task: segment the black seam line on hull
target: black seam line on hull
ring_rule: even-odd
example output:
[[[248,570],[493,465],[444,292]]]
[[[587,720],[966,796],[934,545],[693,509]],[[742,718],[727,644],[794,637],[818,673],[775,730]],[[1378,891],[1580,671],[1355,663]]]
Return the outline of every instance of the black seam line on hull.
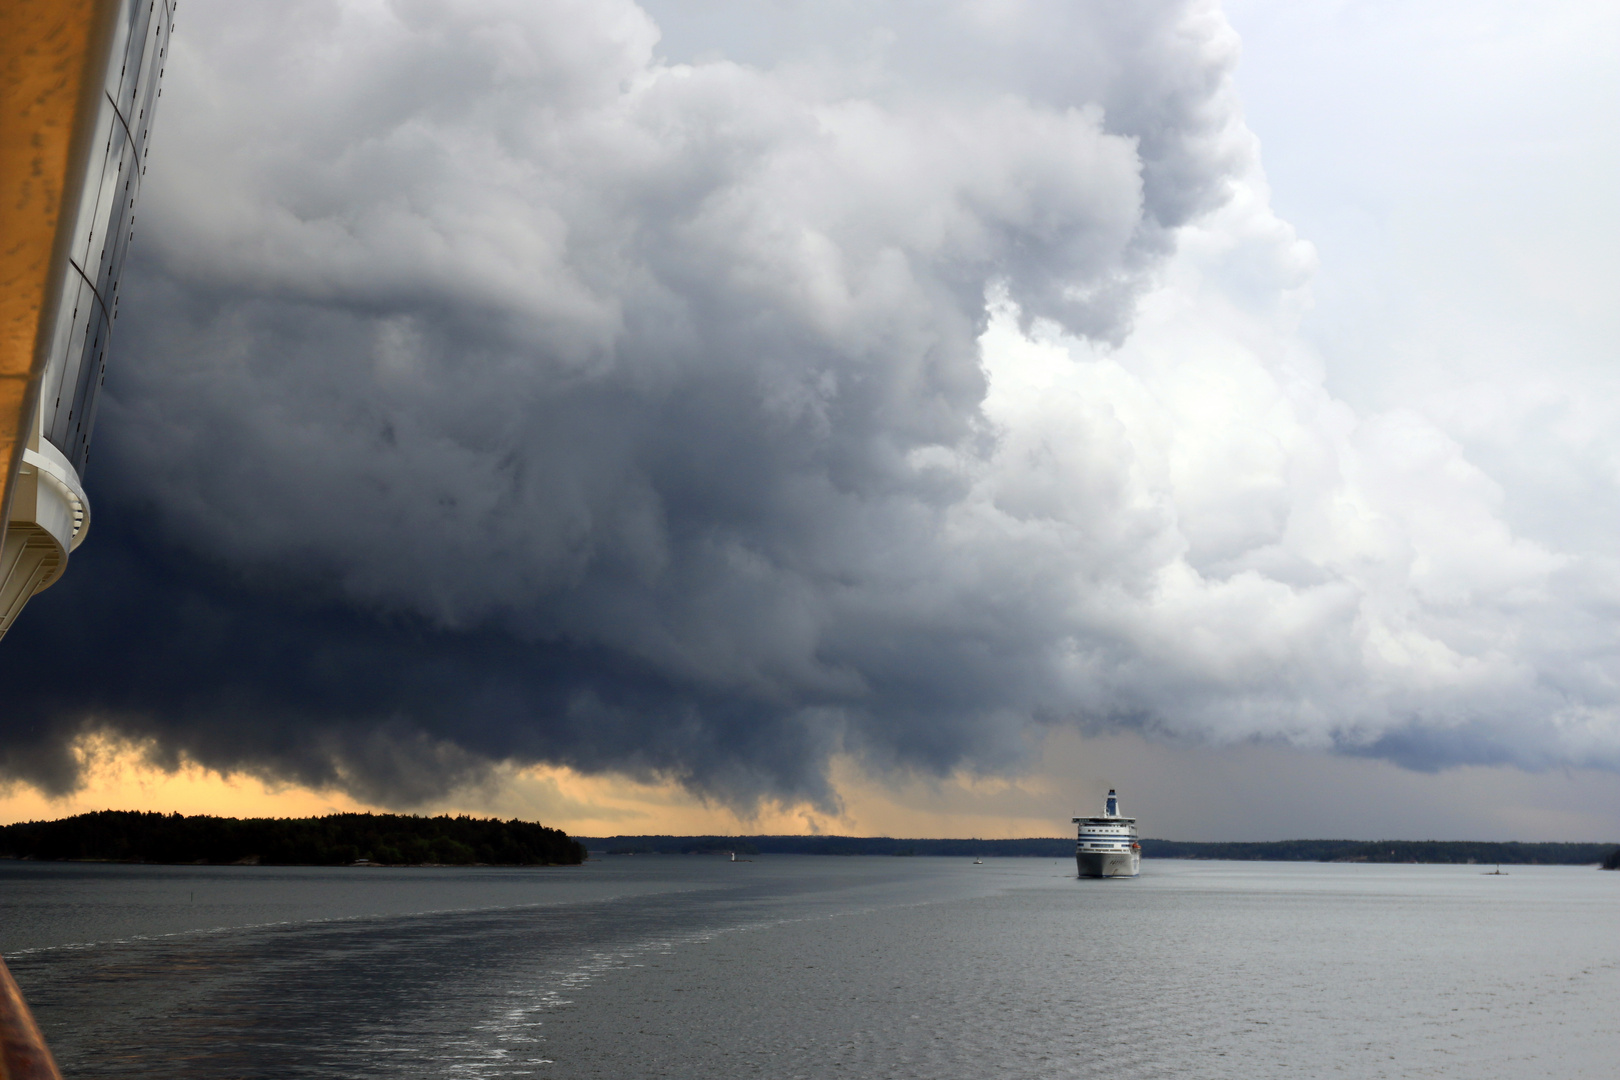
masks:
[[[75,260],[69,255],[69,262],[84,282],[91,290],[101,314],[102,320],[106,328],[107,338],[110,338],[111,324],[111,319],[103,298],[94,284]],[[67,372],[67,366],[64,361],[61,371],[61,379],[56,388],[58,409]],[[77,405],[70,406],[70,417]],[[105,338],[102,346],[105,348]]]
[[[107,99],[114,109],[115,113],[121,125],[124,129],[127,137],[131,145],[135,145],[135,138],[131,130],[116,101],[109,92],[104,89],[104,93]]]
[[[109,312],[103,298],[93,282],[74,259],[70,256],[69,261],[86,285],[91,289],[101,313],[103,321],[110,326]]]

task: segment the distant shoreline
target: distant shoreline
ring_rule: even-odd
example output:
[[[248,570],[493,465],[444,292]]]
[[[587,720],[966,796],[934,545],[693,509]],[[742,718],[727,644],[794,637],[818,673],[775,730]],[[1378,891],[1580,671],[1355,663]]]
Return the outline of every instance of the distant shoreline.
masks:
[[[181,861],[135,858],[87,857],[57,858],[0,854],[0,862],[17,862],[94,865],[139,865],[181,867],[262,867],[274,869],[289,868],[404,869],[527,868],[579,865],[572,863],[475,862],[467,863],[425,862],[420,863],[400,862],[357,861],[345,863],[301,862],[279,862],[271,863],[242,859],[225,862],[214,862],[202,859]]]
[[[524,866],[577,865],[586,858],[585,848],[563,832],[534,822],[488,818],[345,813],[306,818],[236,818],[126,811],[101,811],[50,821],[37,821],[0,826],[0,857],[49,862],[108,862],[171,865],[384,866]]]
[[[1516,865],[1600,865],[1620,853],[1620,844],[1446,841],[1291,840],[1267,842],[1194,842],[1142,839],[1143,857],[1214,860]],[[1003,840],[820,836],[647,836],[575,837],[594,855],[735,853],[739,855],[770,854],[1073,858],[1074,838],[1030,838]]]
[[[572,865],[594,855],[691,854],[867,856],[1020,857],[1073,859],[1075,840],[1071,837],[1000,839],[954,838],[934,839],[813,835],[687,836],[655,835],[578,837],[532,822],[467,817],[352,814],[296,819],[246,819],[104,810],[62,819],[0,826],[0,859],[169,865],[224,865],[438,867]],[[1265,842],[1190,842],[1148,838],[1140,841],[1145,859],[1169,859],[1407,864],[1597,865],[1620,870],[1620,844],[1451,841],[1290,840]]]

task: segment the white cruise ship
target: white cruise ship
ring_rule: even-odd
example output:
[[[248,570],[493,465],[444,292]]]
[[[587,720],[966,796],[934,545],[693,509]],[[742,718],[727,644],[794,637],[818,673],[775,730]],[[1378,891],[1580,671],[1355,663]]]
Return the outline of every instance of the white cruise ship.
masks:
[[[1079,876],[1095,878],[1118,877],[1135,877],[1140,873],[1140,849],[1136,829],[1136,819],[1120,816],[1116,790],[1110,789],[1106,799],[1104,815],[1098,817],[1072,818],[1078,829],[1076,856]]]

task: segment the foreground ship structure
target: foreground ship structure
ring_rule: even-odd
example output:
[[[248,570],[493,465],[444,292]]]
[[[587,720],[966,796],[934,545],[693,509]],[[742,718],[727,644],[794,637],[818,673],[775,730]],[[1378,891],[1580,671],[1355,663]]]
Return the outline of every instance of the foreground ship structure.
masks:
[[[119,311],[120,278],[126,252],[135,235],[136,200],[146,168],[147,144],[173,29],[174,0],[0,0],[0,471],[0,636],[6,634],[29,599],[61,578],[71,552],[86,538],[91,510],[83,486],[99,389],[105,375],[110,335]],[[61,1080],[60,1074],[15,981],[0,960],[0,1080]]]
[[[0,505],[0,636],[9,629],[29,599],[58,580],[90,525],[90,506],[83,487],[99,390],[105,375],[111,332],[118,316],[123,259],[135,234],[136,201],[146,168],[147,146],[172,32],[174,0],[0,0],[0,266],[0,456],[6,469]]]
[[[1078,817],[1071,819],[1078,827],[1076,855],[1079,876],[1092,878],[1135,877],[1140,873],[1140,845],[1137,834],[1136,819],[1120,815],[1117,791],[1109,789],[1103,815],[1096,817]]]

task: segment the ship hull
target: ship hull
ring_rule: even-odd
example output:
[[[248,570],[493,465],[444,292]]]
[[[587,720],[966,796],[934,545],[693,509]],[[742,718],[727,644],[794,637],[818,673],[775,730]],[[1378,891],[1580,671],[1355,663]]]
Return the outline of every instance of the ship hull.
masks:
[[[1140,856],[1138,852],[1078,852],[1076,856],[1079,876],[1085,878],[1134,877],[1140,874]]]

